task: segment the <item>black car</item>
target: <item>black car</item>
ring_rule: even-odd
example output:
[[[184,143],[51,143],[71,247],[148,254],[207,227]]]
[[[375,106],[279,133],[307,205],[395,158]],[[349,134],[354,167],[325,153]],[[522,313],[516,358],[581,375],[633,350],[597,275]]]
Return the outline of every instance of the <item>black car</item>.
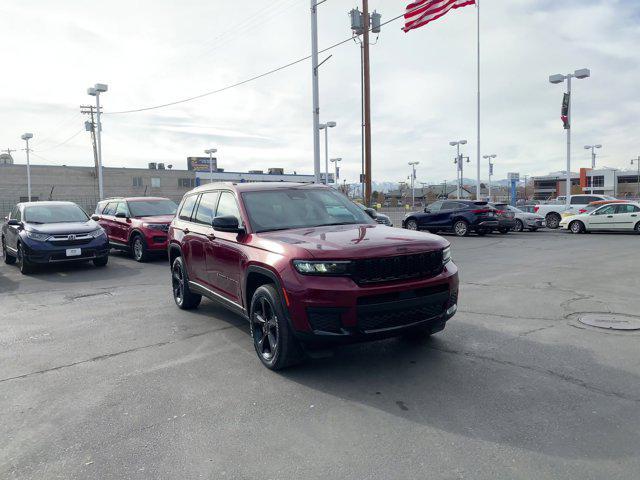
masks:
[[[17,264],[23,274],[30,273],[35,265],[73,261],[92,260],[96,266],[104,266],[108,263],[109,243],[104,230],[77,205],[71,202],[32,202],[20,203],[15,206],[2,228],[1,239],[5,264]]]
[[[409,213],[403,221],[403,228],[414,230],[427,230],[431,233],[436,233],[440,231],[452,231],[459,236],[467,236],[472,231],[480,235],[484,235],[499,227],[499,222],[494,209],[485,201],[453,200],[439,200],[426,207],[423,212]]]
[[[497,229],[501,234],[506,234],[510,231],[515,229],[516,226],[515,213],[509,210],[509,205],[505,203],[496,203],[490,204],[496,211],[496,216],[497,214],[499,224]]]
[[[358,202],[355,202],[356,205],[363,210],[373,219],[379,224],[380,224],[392,227],[393,225],[390,217],[384,214],[378,212],[374,208],[370,208]]]

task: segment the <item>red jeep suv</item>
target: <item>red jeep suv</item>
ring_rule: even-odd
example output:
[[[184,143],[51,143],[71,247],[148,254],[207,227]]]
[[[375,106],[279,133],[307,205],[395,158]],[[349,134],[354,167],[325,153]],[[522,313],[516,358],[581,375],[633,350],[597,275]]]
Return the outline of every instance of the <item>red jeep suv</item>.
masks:
[[[439,236],[380,225],[345,197],[330,187],[320,185],[280,183],[207,184],[186,194],[169,229],[169,251],[174,299],[179,309],[197,308],[203,295],[219,302],[248,319],[256,353],[266,367],[277,370],[302,360],[308,348],[329,343],[374,339],[398,335],[427,336],[442,329],[457,310],[458,280],[457,268],[451,259],[449,242]]]
[[[99,222],[108,235],[110,247],[131,252],[135,260],[139,262],[145,262],[153,254],[167,254],[167,233],[177,207],[176,203],[167,198],[145,197],[133,197],[131,198],[113,198],[101,201],[97,205],[93,219]]]

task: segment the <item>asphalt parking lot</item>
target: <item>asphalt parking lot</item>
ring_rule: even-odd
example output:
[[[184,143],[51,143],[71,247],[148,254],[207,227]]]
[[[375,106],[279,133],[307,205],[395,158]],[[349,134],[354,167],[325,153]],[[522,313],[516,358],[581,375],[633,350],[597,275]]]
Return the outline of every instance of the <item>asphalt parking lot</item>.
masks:
[[[459,479],[632,479],[640,473],[640,333],[600,330],[580,324],[574,316],[581,312],[614,312],[640,316],[638,235],[572,235],[555,231],[461,238],[448,236],[461,277],[460,310],[443,332],[420,344],[397,339],[341,348],[332,355],[280,373],[268,372],[256,357],[244,321],[207,300],[194,312],[178,311],[171,298],[169,269],[162,259],[143,265],[115,252],[105,270],[88,265],[57,266],[23,278],[15,267],[0,264],[0,479],[222,479]]]

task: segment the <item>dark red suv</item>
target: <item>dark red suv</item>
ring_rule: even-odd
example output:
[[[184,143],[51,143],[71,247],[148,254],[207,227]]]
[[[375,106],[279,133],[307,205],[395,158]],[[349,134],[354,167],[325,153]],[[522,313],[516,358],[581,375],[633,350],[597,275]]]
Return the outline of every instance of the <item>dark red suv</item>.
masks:
[[[108,235],[110,247],[131,252],[134,259],[140,262],[147,261],[152,254],[166,254],[168,245],[167,236],[169,225],[175,215],[177,204],[168,198],[152,197],[132,197],[130,198],[113,198],[101,201],[97,205],[93,219],[99,222]]]
[[[210,184],[199,187],[186,194],[169,229],[169,249],[174,300],[182,310],[198,307],[203,295],[221,303],[248,319],[256,352],[265,366],[275,370],[295,363],[303,358],[306,350],[322,344],[382,338],[396,335],[427,336],[442,329],[457,309],[458,281],[457,268],[451,259],[449,242],[439,236],[380,225],[341,194],[326,186],[285,183],[242,183],[238,184]]]

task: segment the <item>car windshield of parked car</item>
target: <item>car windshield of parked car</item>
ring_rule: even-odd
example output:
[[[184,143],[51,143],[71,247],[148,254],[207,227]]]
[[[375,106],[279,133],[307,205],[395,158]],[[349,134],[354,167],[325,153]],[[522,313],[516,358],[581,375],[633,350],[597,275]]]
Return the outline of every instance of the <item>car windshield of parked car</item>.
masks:
[[[254,231],[261,232],[287,229],[349,224],[374,224],[373,220],[363,211],[339,193],[323,189],[281,189],[283,190],[244,192],[242,196],[249,220]]]
[[[59,204],[55,205],[35,205],[25,207],[24,214],[24,221],[28,223],[36,223],[40,224],[51,223],[85,222],[89,219],[86,213],[79,207],[73,204]]]
[[[177,205],[174,201],[168,200],[155,200],[133,201],[129,201],[129,209],[132,217],[158,216],[163,215],[175,215],[177,209]]]

